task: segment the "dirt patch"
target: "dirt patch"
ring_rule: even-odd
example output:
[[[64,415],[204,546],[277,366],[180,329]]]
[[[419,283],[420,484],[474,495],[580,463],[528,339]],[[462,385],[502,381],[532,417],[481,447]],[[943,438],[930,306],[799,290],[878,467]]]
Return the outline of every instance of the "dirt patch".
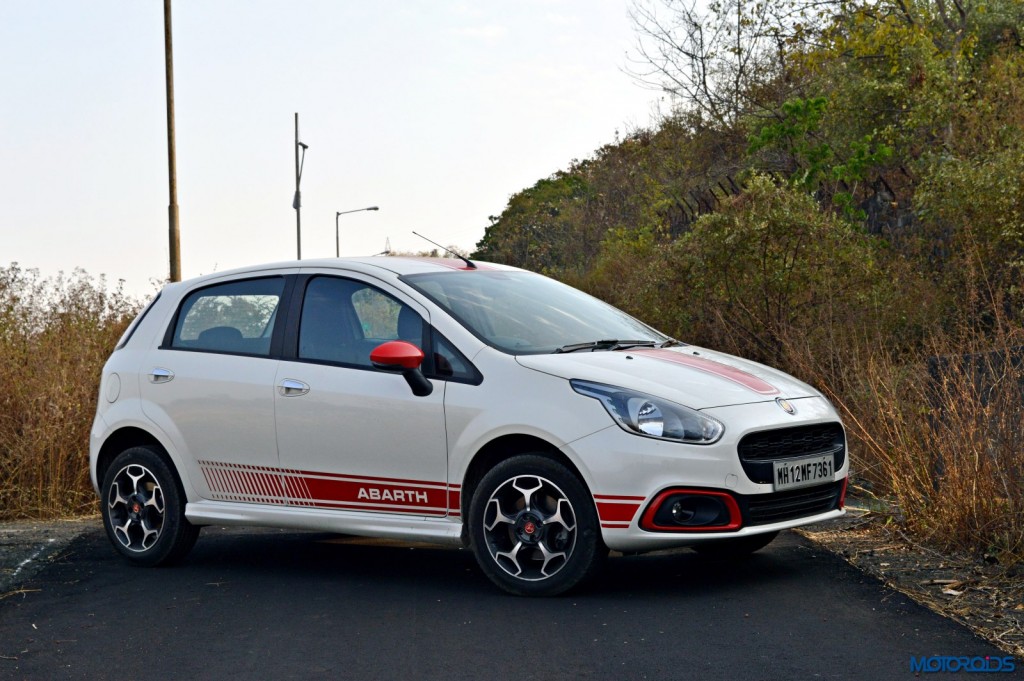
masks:
[[[995,557],[974,557],[941,553],[915,542],[890,521],[893,512],[879,501],[853,498],[848,502],[846,517],[800,530],[802,535],[843,558],[853,565],[923,605],[966,626],[982,637],[1019,659],[1024,659],[1024,565],[1001,566]]]

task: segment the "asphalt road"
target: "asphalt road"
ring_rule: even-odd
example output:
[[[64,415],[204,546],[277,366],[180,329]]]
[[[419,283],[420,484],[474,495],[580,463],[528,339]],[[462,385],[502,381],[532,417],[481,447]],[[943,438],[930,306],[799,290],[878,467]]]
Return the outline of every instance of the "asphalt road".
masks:
[[[116,555],[98,526],[77,537],[57,559],[19,586],[25,591],[0,601],[0,678],[31,679],[517,679],[781,679],[914,679],[909,658],[934,655],[1005,656],[958,625],[925,610],[796,535],[787,532],[765,550],[740,563],[707,560],[687,550],[611,559],[600,580],[582,593],[551,599],[525,599],[502,595],[481,574],[468,551],[373,542],[322,534],[206,528],[188,559],[176,568],[133,568]],[[1016,674],[995,674],[995,678],[1019,678],[1022,660]]]

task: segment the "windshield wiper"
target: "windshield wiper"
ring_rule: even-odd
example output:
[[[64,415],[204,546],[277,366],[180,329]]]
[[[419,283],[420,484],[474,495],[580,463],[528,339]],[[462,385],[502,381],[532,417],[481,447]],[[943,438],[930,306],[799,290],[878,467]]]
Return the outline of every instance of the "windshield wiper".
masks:
[[[662,343],[656,347],[662,348],[673,347],[685,346],[689,344],[674,339],[670,339]]]
[[[608,339],[582,343],[564,345],[554,350],[552,354],[567,353],[585,350],[588,351],[607,351],[624,349],[636,347],[654,347],[657,342],[650,340],[627,340]]]

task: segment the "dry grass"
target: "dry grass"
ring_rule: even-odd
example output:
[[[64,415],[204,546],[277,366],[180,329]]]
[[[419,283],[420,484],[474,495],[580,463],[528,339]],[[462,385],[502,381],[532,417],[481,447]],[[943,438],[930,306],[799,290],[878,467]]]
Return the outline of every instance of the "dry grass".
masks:
[[[1011,337],[1002,338],[998,349],[979,350],[966,340],[943,337],[932,340],[930,359],[898,360],[882,350],[862,354],[860,361],[844,368],[840,377],[833,377],[830,396],[841,410],[851,442],[854,476],[881,495],[895,500],[897,510],[893,519],[922,541],[946,550],[970,553],[1007,566],[1024,560],[1024,354],[1007,349],[1021,345]],[[976,350],[965,354],[963,348]]]
[[[81,271],[51,279],[41,278],[35,270],[22,270],[15,264],[0,270],[0,385],[4,385],[0,398],[0,519],[70,517],[91,511],[95,503],[88,477],[88,435],[94,413],[101,369],[127,324],[138,310],[138,303],[124,295],[120,287],[109,293],[104,279],[94,280]]]

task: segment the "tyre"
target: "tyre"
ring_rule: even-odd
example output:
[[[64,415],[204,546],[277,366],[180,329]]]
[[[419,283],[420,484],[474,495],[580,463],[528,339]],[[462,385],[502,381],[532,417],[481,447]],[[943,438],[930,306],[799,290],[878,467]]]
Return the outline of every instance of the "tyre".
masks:
[[[593,500],[581,481],[563,465],[542,455],[528,454],[513,457],[499,464],[484,476],[472,497],[469,516],[471,544],[481,569],[498,586],[511,594],[527,596],[550,596],[562,593],[576,586],[594,574],[607,554],[599,533],[599,524]]]
[[[763,548],[773,541],[778,535],[778,531],[730,539],[725,539],[703,542],[692,547],[697,552],[708,557],[723,558],[738,558],[747,556]]]
[[[150,447],[133,447],[117,456],[106,472],[101,489],[101,501],[103,521],[109,539],[117,551],[132,562],[140,565],[153,566],[172,564],[185,556],[195,543],[200,529],[185,518],[185,496],[179,480],[163,459]]]

